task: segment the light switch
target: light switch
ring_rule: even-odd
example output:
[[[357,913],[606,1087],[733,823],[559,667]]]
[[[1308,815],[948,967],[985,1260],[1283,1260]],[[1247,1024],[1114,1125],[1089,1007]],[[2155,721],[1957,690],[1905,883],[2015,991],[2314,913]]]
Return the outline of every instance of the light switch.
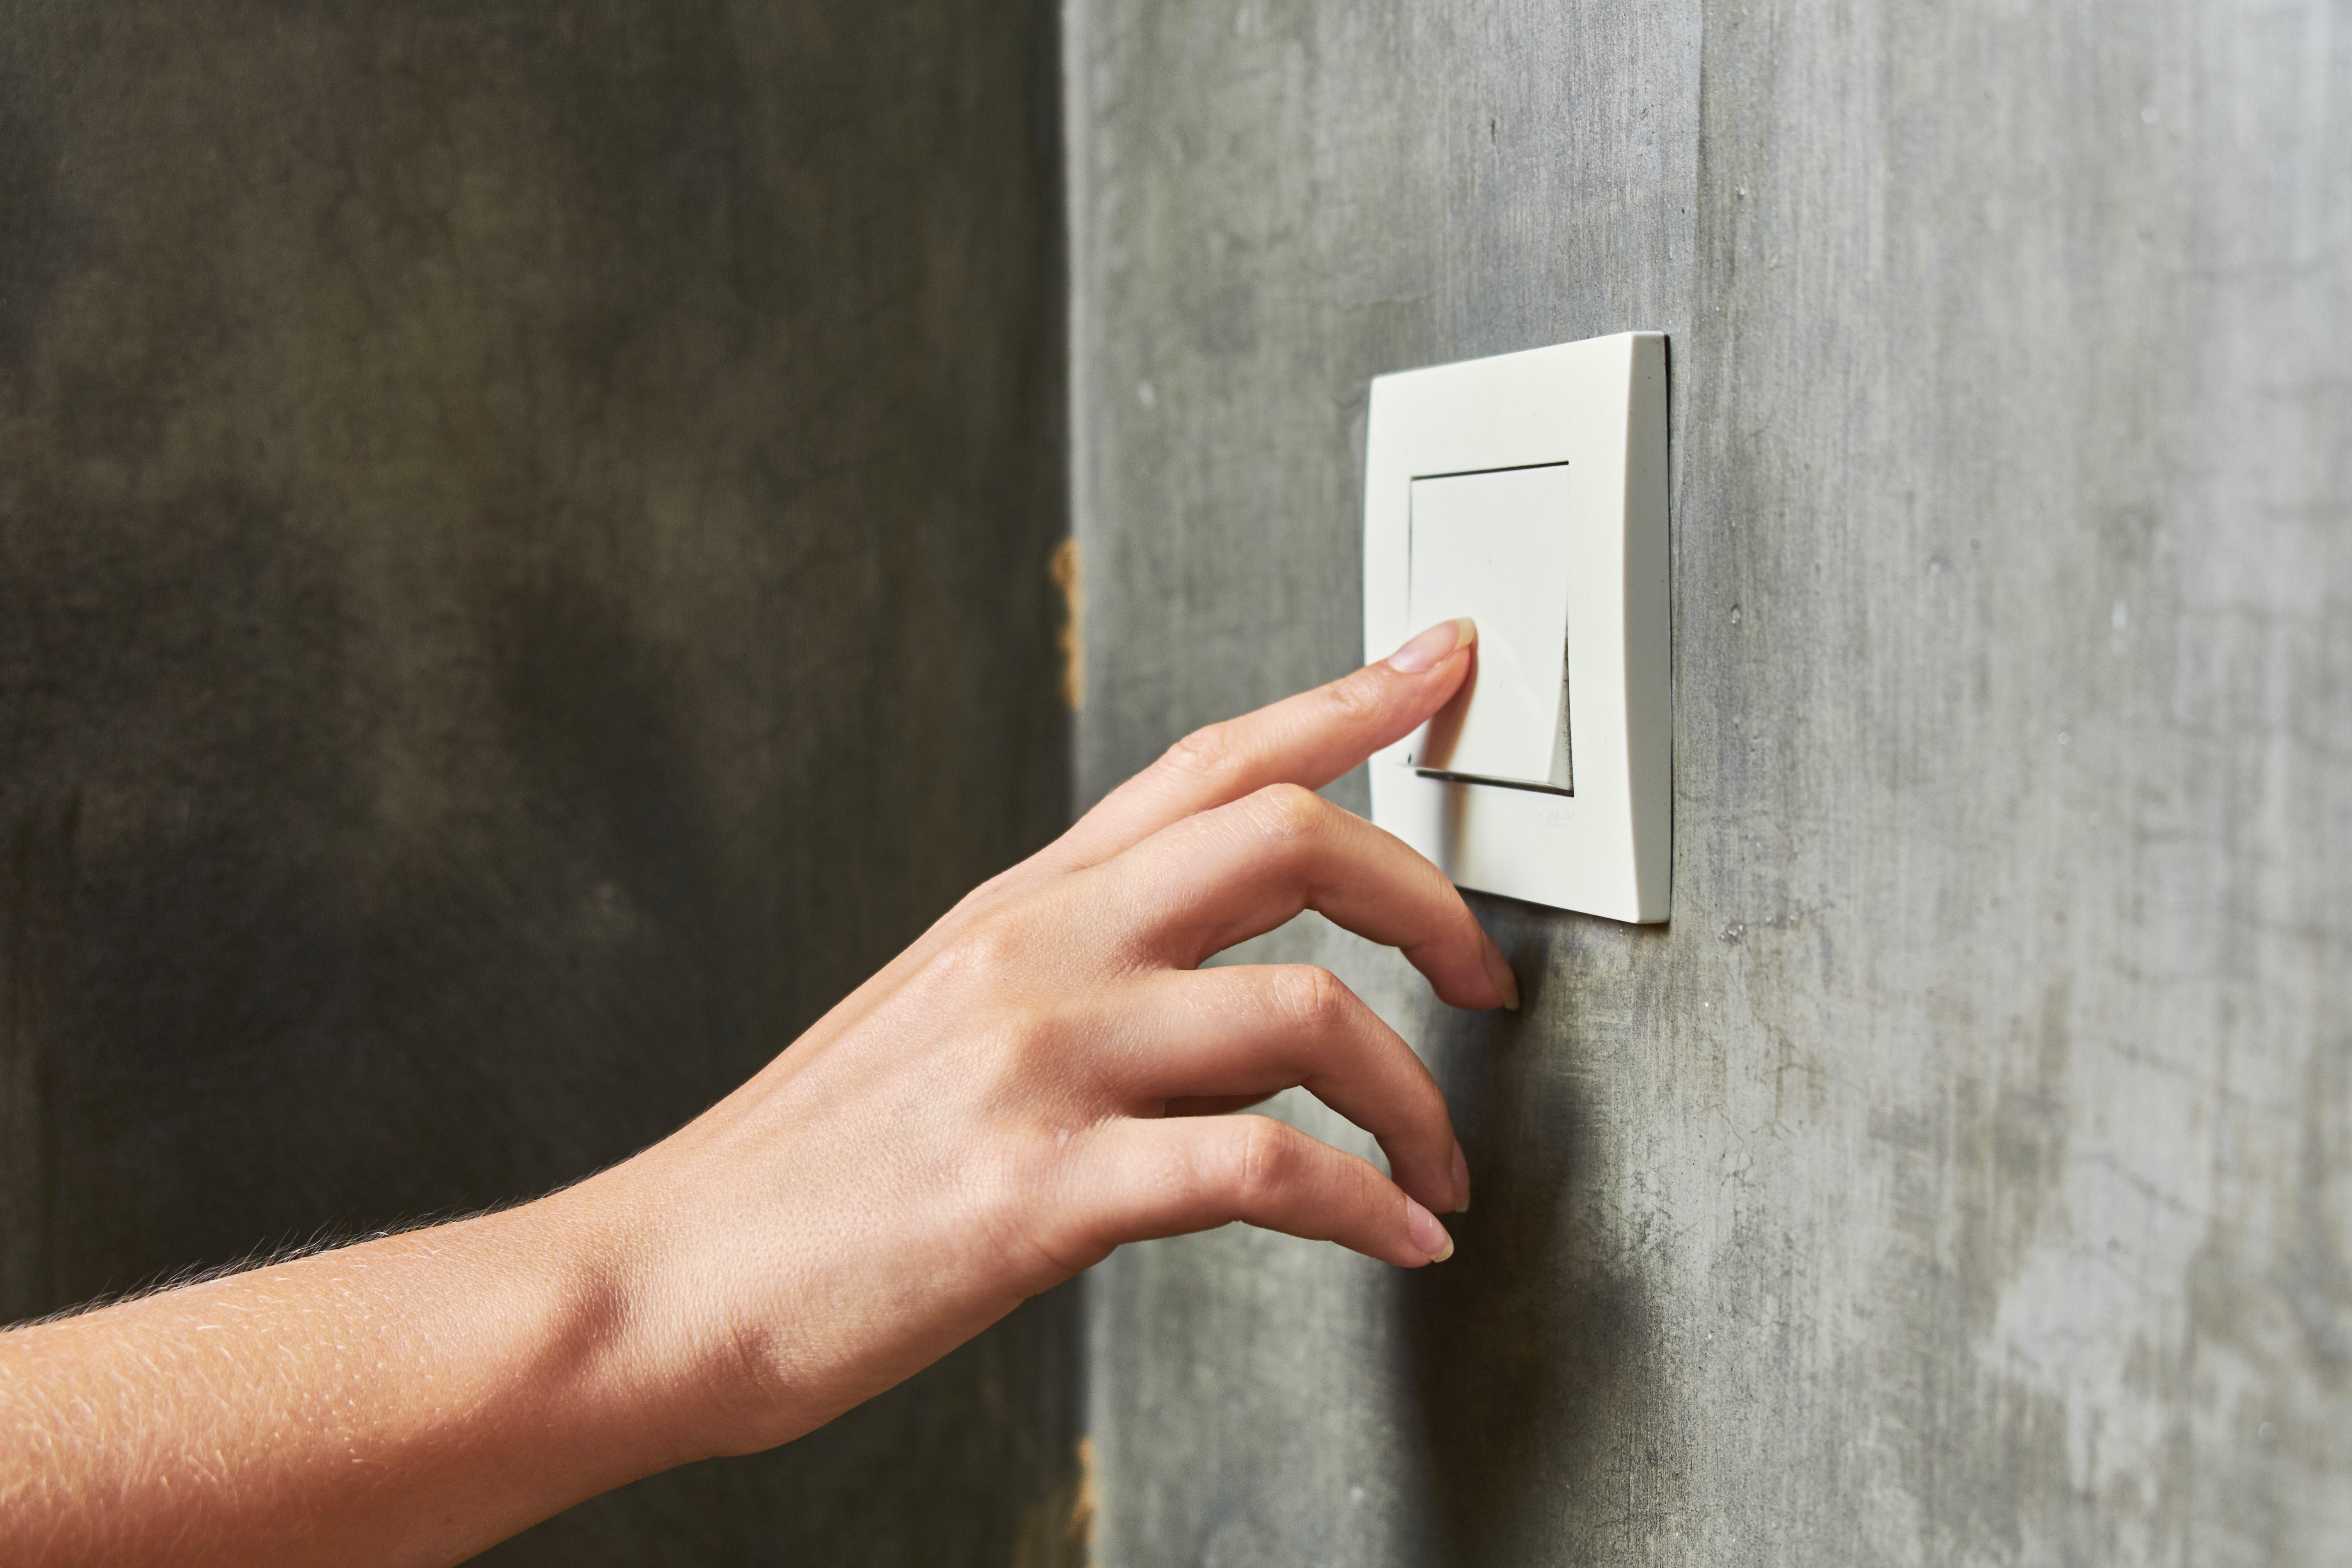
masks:
[[[1664,922],[1670,912],[1673,717],[1667,497],[1666,344],[1663,335],[1638,331],[1381,376],[1371,382],[1366,435],[1364,544],[1366,658],[1377,660],[1433,622],[1468,614],[1480,628],[1470,684],[1430,724],[1375,756],[1369,768],[1372,818],[1466,887],[1631,922]]]
[[[1414,478],[1410,488],[1410,621],[1418,627],[1467,615],[1479,628],[1473,675],[1452,703],[1421,734],[1410,760],[1417,768],[1456,777],[1568,792],[1573,790],[1567,665],[1570,487],[1566,465],[1548,465],[1488,472]]]

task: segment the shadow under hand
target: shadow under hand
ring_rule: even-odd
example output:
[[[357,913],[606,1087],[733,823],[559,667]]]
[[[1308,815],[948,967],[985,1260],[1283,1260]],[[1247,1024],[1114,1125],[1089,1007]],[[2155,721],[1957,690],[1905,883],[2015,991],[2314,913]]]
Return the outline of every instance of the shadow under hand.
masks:
[[[1642,1282],[1608,1223],[1593,1095],[1573,1023],[1545,1005],[1539,966],[1526,967],[1527,1003],[1517,1015],[1458,1015],[1433,1060],[1473,1166],[1475,1207],[1446,1220],[1458,1249],[1446,1263],[1416,1272],[1404,1281],[1404,1314],[1427,1543],[1418,1561],[1468,1568],[1595,1561],[1639,1544],[1661,1519],[1660,1374]],[[1488,925],[1509,950],[1536,945],[1511,941],[1510,925],[1537,925],[1536,940],[1558,939],[1545,917],[1518,905]]]

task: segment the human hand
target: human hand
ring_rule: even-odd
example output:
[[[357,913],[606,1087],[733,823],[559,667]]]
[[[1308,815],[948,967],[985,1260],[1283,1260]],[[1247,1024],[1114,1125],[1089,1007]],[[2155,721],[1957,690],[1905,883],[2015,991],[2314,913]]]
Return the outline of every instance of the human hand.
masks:
[[[1407,1046],[1331,975],[1303,966],[1197,969],[1200,962],[1308,908],[1405,953],[1456,1006],[1516,1005],[1511,972],[1443,874],[1399,841],[1310,792],[1428,718],[1457,689],[1470,664],[1468,623],[1445,622],[1366,671],[1184,740],[1035,857],[982,886],[734,1095],[645,1154],[537,1203],[352,1246],[0,1335],[0,1557],[30,1563],[452,1563],[575,1501],[677,1462],[782,1443],[899,1380],[1121,1243],[1245,1220],[1416,1267],[1451,1255],[1437,1213],[1466,1206],[1470,1178],[1436,1085]],[[1302,1083],[1380,1139],[1395,1177],[1266,1117],[1213,1115]]]
[[[1442,873],[1399,841],[1312,792],[1430,717],[1466,674],[1474,628],[1443,622],[1391,656],[1331,685],[1187,737],[1035,856],[982,886],[741,1089],[668,1140],[551,1202],[625,1260],[638,1406],[657,1387],[664,1422],[691,1456],[759,1449],[793,1437],[919,1369],[1032,1296],[1098,1261],[1120,1243],[1245,1221],[1417,1268],[1452,1254],[1437,1214],[1467,1207],[1470,1177],[1438,1087],[1406,1043],[1328,972],[1307,966],[1197,967],[1205,958],[1310,909],[1404,954],[1454,1006],[1516,1006],[1509,967]],[[1394,1176],[1266,1117],[1214,1115],[1301,1084],[1380,1140]]]

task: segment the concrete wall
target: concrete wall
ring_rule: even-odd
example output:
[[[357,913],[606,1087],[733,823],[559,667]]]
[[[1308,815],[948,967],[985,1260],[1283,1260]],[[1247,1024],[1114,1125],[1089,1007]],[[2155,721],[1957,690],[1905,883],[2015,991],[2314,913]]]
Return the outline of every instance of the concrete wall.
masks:
[[[1056,830],[1067,794],[1049,554],[1061,531],[1052,18],[1038,4],[296,5],[208,0],[82,6],[34,2],[0,14],[0,1314],[21,1317],[274,1243],[528,1195],[627,1155],[733,1086],[970,885]],[[772,1457],[698,1468],[602,1500],[494,1554],[499,1563],[1003,1563],[1066,1463],[1068,1301],[1045,1301],[899,1393]]]
[[[1346,670],[1360,658],[1359,486],[1366,381],[1375,372],[1639,327],[1673,335],[1677,685],[1675,919],[1647,931],[1481,897],[1530,996],[1519,1019],[1449,1017],[1393,957],[1306,920],[1254,950],[1329,964],[1424,1048],[1453,1095],[1478,1185],[1453,1262],[1409,1279],[1323,1248],[1239,1229],[1125,1251],[1092,1281],[1087,1350],[1104,1564],[2340,1562],[2352,1553],[2352,9],[2323,0],[1944,6],[1680,0],[1603,4],[1072,0],[1066,31],[1076,510],[1089,607],[1077,779],[1089,800],[1188,727]],[[1291,1096],[1286,1113],[1361,1148],[1330,1115]]]

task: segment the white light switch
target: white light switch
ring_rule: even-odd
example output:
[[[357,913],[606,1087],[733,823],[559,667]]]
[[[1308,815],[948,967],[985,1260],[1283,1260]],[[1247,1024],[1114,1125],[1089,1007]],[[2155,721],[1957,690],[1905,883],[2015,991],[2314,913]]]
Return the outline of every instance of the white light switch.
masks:
[[[1366,658],[1377,660],[1433,622],[1468,614],[1480,627],[1472,685],[1423,728],[1376,755],[1369,768],[1373,821],[1428,857],[1461,886],[1637,923],[1668,919],[1672,860],[1672,665],[1668,558],[1665,339],[1656,333],[1626,333],[1378,377],[1371,384],[1366,441],[1364,562]]]
[[[1411,487],[1410,621],[1418,627],[1467,615],[1479,628],[1473,676],[1445,710],[1421,733],[1410,760],[1418,768],[1460,777],[1568,791],[1572,788],[1567,670],[1570,485],[1565,464],[1413,479]]]

